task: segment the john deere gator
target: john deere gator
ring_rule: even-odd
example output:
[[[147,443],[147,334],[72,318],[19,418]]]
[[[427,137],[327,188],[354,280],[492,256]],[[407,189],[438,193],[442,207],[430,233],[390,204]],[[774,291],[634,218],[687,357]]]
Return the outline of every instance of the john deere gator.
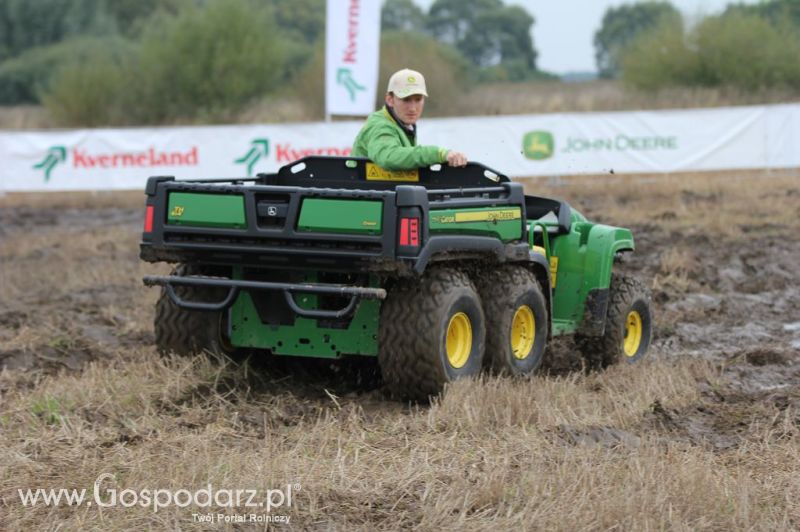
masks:
[[[526,375],[536,371],[544,358],[549,337],[573,333],[591,365],[638,361],[646,355],[651,339],[652,323],[649,291],[639,280],[613,272],[615,257],[634,250],[633,234],[627,229],[592,223],[563,201],[524,194],[522,185],[479,163],[460,168],[441,166],[391,173],[362,158],[308,157],[256,178],[178,180],[172,177],[151,177],[146,185],[146,214],[139,256],[145,261],[177,264],[169,276],[145,276],[145,284],[162,286],[156,307],[155,336],[160,351],[188,354],[204,350],[226,353],[245,350],[285,356],[335,359],[348,356],[377,357],[384,382],[397,397],[421,401],[439,393],[448,382],[489,369],[503,374]]]

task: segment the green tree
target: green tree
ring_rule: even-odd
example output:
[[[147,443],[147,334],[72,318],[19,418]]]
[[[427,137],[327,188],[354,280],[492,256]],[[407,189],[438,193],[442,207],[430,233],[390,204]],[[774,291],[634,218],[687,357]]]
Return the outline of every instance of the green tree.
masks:
[[[315,43],[323,39],[325,31],[325,0],[270,0],[266,5],[271,10],[272,16],[282,35],[282,47],[285,56],[283,78],[288,79],[292,77],[303,68],[313,55]]]
[[[192,5],[181,10],[177,16],[164,15],[148,25],[134,51],[125,55],[113,56],[100,49],[85,61],[72,62],[60,69],[44,96],[45,103],[60,123],[67,125],[99,125],[103,123],[150,124],[195,121],[224,120],[252,100],[275,89],[284,81],[284,53],[279,32],[274,24],[271,11],[262,4],[249,0],[211,0],[207,3]]]
[[[255,97],[268,92],[283,82],[284,55],[280,37],[268,10],[258,3],[245,0],[210,0],[206,6],[182,10],[178,16],[146,30],[140,55],[140,77],[144,80],[141,113],[142,119],[148,122],[160,122],[196,116],[217,117],[226,111],[233,111]]]
[[[190,8],[203,2],[205,0],[104,0],[103,6],[115,23],[120,33],[130,37],[139,35],[152,19],[154,21],[164,17],[176,16],[182,9]]]
[[[422,9],[411,0],[386,0],[381,11],[381,27],[382,31],[411,31],[424,32],[426,25],[426,18]]]
[[[696,27],[693,38],[696,52],[703,67],[702,83],[713,86],[728,85],[748,91],[753,91],[771,87],[791,87],[800,88],[800,38],[796,30],[784,24],[775,26],[763,17],[736,13],[708,18]]]
[[[266,4],[271,7],[276,24],[289,39],[297,38],[310,45],[324,35],[326,10],[325,0],[271,0]]]
[[[642,35],[622,57],[624,80],[635,87],[647,90],[657,90],[672,86],[732,87],[749,92],[772,88],[789,88],[800,89],[800,35],[788,25],[773,25],[765,17],[739,12],[729,12],[721,16],[709,17],[703,20],[686,35],[662,28]]]
[[[736,13],[740,14],[761,16],[775,25],[792,24],[796,27],[800,27],[800,1],[796,0],[762,0],[760,3],[752,5],[738,4],[728,6],[722,16]]]
[[[682,31],[677,31],[669,24],[663,24],[642,33],[623,50],[618,59],[622,78],[626,84],[635,88],[654,92],[668,87],[696,85],[703,74],[699,56],[689,48],[687,40]]]
[[[0,0],[0,61],[15,56],[31,48],[56,43],[69,37],[84,34],[108,33],[113,30],[110,26],[106,11],[103,8],[103,0],[78,0],[67,2],[60,0]]]
[[[524,71],[535,70],[537,54],[530,33],[534,18],[519,6],[505,6],[501,0],[436,0],[431,7],[428,16],[428,27],[432,35],[440,41],[453,45],[476,66],[485,67],[501,64],[515,64]]]
[[[121,47],[116,50],[109,46],[95,46],[85,52],[83,60],[74,62],[58,70],[52,78],[50,85],[41,98],[55,124],[67,126],[96,127],[131,123],[132,112],[137,104],[138,91],[131,88],[137,86],[136,74],[129,67],[133,51],[126,47]]]
[[[51,78],[60,71],[92,60],[96,55],[94,50],[101,50],[114,57],[130,56],[135,44],[117,36],[88,36],[70,38],[55,44],[31,48],[0,64],[0,105],[11,105],[39,103],[41,94],[51,83]]]
[[[600,77],[609,78],[618,77],[620,68],[620,57],[636,38],[649,30],[660,27],[662,32],[672,30],[682,35],[682,18],[679,12],[669,2],[659,1],[629,4],[608,8],[603,17],[600,29],[594,35],[595,58]]]

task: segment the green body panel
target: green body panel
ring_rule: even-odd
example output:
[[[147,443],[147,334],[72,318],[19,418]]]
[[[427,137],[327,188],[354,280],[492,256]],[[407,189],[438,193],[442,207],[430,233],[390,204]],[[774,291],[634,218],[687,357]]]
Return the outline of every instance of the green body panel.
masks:
[[[378,350],[378,329],[381,301],[361,299],[347,328],[339,329],[320,327],[318,320],[296,316],[294,325],[267,325],[261,322],[255,306],[248,292],[242,291],[229,311],[230,341],[233,346],[266,349],[277,355],[307,356],[321,358],[338,358],[343,354],[377,356]],[[301,308],[316,309],[318,302],[317,295],[296,293],[295,300]],[[306,277],[305,282],[315,282],[316,274],[310,274]],[[370,286],[378,286],[378,279],[371,279]],[[236,272],[233,277],[241,277]]]
[[[551,239],[552,255],[558,258],[558,266],[556,274],[556,285],[553,291],[552,318],[552,331],[554,335],[577,332],[583,319],[586,300],[590,291],[596,289],[609,289],[611,274],[615,254],[621,250],[632,250],[634,246],[631,230],[586,222],[584,217],[578,213],[574,213],[570,234],[560,235]]]
[[[303,201],[297,225],[298,231],[306,231],[351,234],[364,234],[377,235],[382,233],[382,223],[383,201],[347,200],[310,198]]]
[[[514,206],[503,206],[501,207],[489,207],[454,209],[442,209],[430,211],[429,227],[431,235],[442,234],[460,234],[495,237],[505,242],[522,239],[522,231],[521,208]]]
[[[172,192],[169,196],[167,215],[169,224],[178,225],[210,227],[245,228],[246,224],[244,201],[244,197],[240,195],[231,195],[196,193]]]

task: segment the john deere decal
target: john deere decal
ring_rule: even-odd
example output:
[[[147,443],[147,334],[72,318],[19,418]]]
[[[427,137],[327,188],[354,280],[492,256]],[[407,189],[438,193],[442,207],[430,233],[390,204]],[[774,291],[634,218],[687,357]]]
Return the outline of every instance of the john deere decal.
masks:
[[[544,160],[553,156],[555,143],[553,136],[550,132],[544,131],[532,131],[525,134],[523,140],[523,152],[526,158],[534,160]]]

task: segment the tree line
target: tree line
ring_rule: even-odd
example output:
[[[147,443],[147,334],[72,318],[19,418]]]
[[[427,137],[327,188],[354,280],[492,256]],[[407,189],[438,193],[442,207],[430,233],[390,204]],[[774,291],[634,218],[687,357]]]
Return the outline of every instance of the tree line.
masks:
[[[800,0],[767,0],[753,5],[731,4],[719,15],[706,17],[689,25],[673,5],[665,1],[634,3],[608,9],[594,38],[598,71],[602,77],[621,79],[631,86],[641,90],[655,91],[672,87],[731,87],[750,92],[773,88],[800,89]]]
[[[44,104],[58,124],[73,126],[121,125],[225,121],[250,103],[264,98],[299,97],[321,117],[323,100],[325,0],[49,0],[0,0],[0,105]],[[731,4],[723,13],[689,24],[667,0],[630,3],[608,9],[593,39],[599,76],[618,79],[638,89],[655,91],[674,86],[733,86],[748,90],[776,87],[800,88],[800,0],[766,0],[754,5]],[[519,81],[557,78],[537,68],[538,52],[530,34],[536,19],[524,9],[498,0],[435,0],[426,12],[412,0],[385,0],[382,7],[381,79],[386,79],[392,70],[410,65],[426,72],[440,95],[463,92],[463,88],[487,81]],[[446,101],[431,98],[429,110],[446,115]]]
[[[0,105],[44,103],[58,124],[83,126],[220,121],[258,98],[286,93],[307,95],[313,107],[322,101],[321,64],[325,25],[325,0],[49,0],[0,0]],[[384,58],[410,59],[409,64],[425,64],[454,89],[467,83],[488,80],[519,80],[542,76],[536,69],[536,51],[530,35],[534,19],[523,8],[505,5],[502,0],[435,0],[426,13],[410,0],[387,0],[382,7],[383,40],[395,49],[382,46]],[[428,54],[414,62],[414,52]]]

